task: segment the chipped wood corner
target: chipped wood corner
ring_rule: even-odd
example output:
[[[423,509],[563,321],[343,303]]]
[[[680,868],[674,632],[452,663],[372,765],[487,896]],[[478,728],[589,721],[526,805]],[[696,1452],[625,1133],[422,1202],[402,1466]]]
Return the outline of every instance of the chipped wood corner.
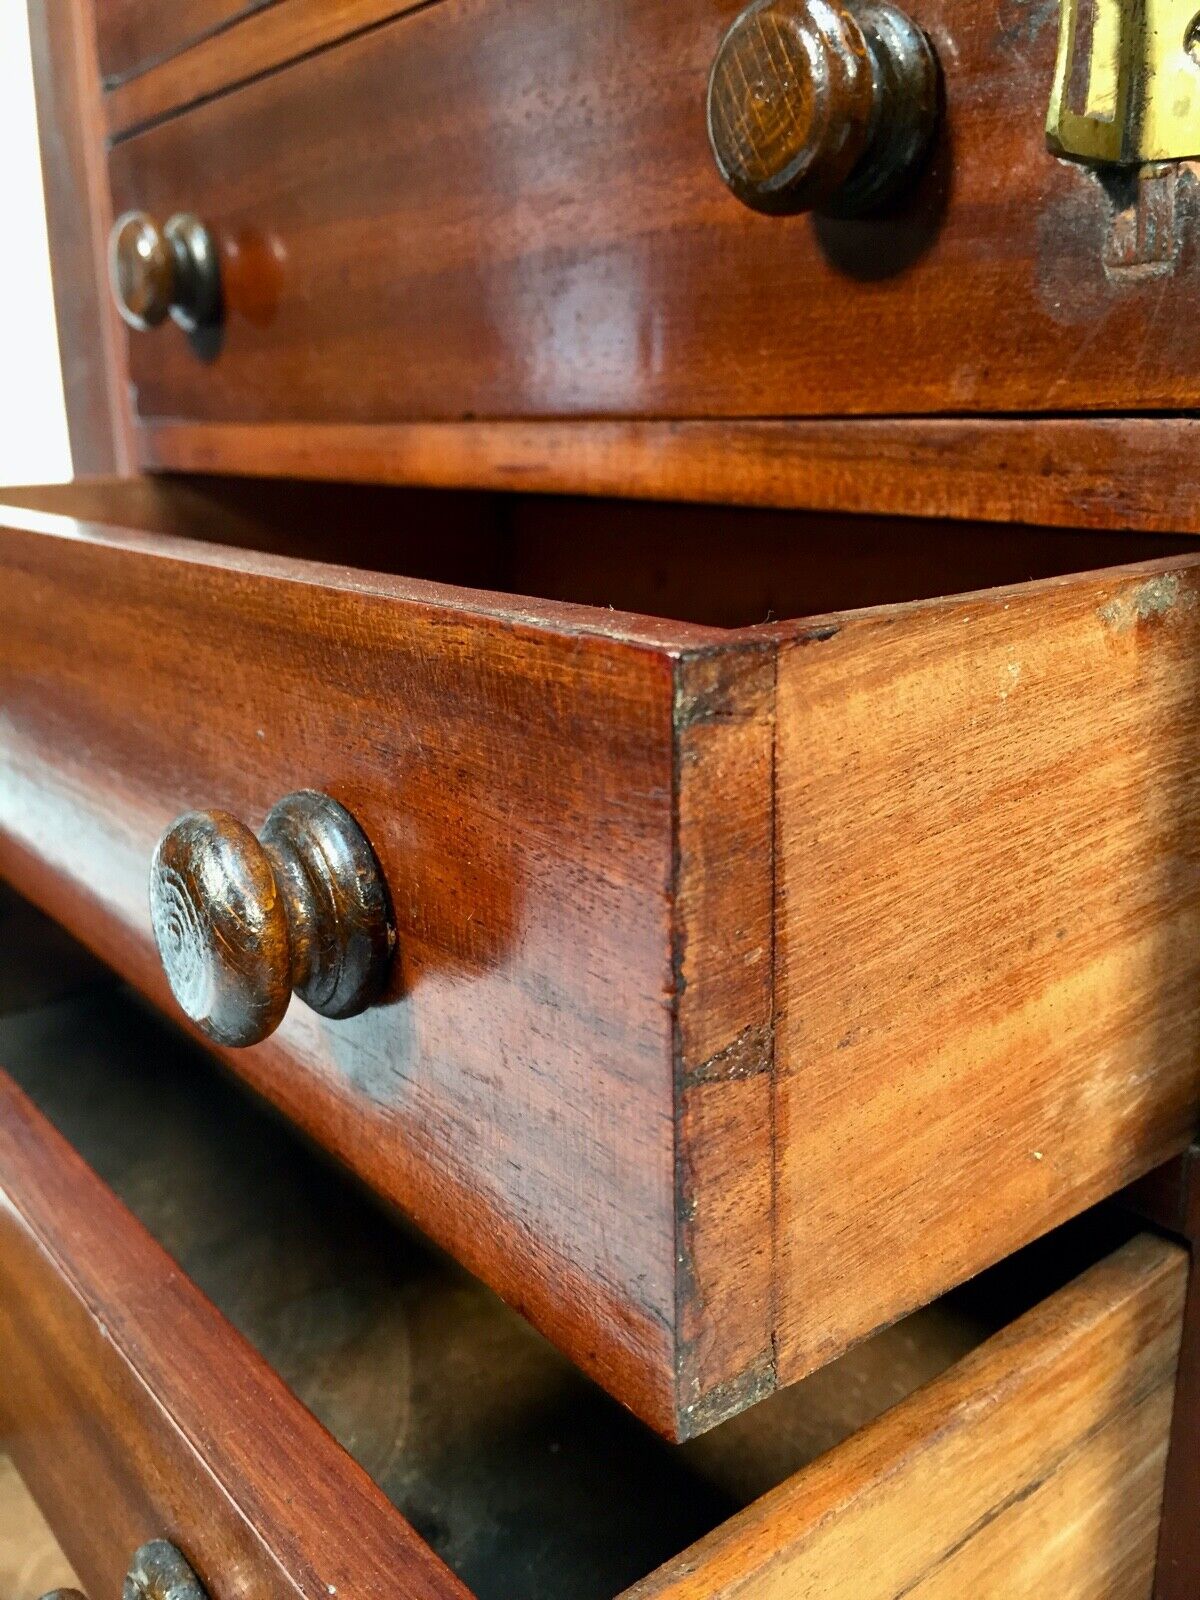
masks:
[[[675,896],[672,951],[676,1156],[675,1160],[677,1437],[693,1437],[768,1395],[776,1386],[774,1342],[774,836],[773,797],[776,647],[756,640],[684,655],[677,661],[674,702]]]

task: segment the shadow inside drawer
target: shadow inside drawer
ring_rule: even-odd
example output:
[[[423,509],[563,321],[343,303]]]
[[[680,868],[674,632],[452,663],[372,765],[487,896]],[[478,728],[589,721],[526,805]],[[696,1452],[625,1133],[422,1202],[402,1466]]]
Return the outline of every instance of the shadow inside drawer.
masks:
[[[492,1294],[387,1213],[187,1041],[118,986],[92,986],[0,1016],[0,1062],[187,1272],[282,1376],[481,1600],[550,1592],[564,1600],[606,1600],[883,1411],[1133,1232],[1119,1217],[1097,1212],[868,1342],[814,1376],[683,1447],[666,1446],[581,1375]]]

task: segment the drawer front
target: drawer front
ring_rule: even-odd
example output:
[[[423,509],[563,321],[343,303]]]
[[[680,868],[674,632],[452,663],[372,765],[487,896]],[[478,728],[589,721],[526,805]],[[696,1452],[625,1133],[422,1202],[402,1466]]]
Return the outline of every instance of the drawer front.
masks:
[[[272,4],[277,0],[94,0],[99,61],[103,78],[109,85],[121,82],[173,56],[195,42],[221,32],[252,13]]]
[[[708,146],[705,105],[709,70],[738,0],[683,0],[671,5],[595,0],[442,0],[118,141],[110,160],[116,211],[195,212],[211,226],[223,255],[227,319],[219,356],[203,362],[175,327],[130,338],[132,372],[140,417],[215,423],[378,424],[396,420],[567,416],[744,417],[1173,408],[1195,404],[1200,332],[1189,314],[1193,287],[1193,175],[1184,169],[1138,188],[1049,155],[1044,130],[1058,35],[1054,6],[977,6],[965,0],[910,0],[909,11],[931,34],[944,70],[946,107],[942,142],[913,199],[884,218],[846,221],[755,214],[723,188]],[[1121,242],[1164,247],[1164,257],[1120,264]]]
[[[1148,1600],[1188,1268],[1184,1250],[1096,1215],[857,1351],[819,1379],[685,1450],[668,1450],[585,1381],[458,1268],[403,1230],[115,986],[91,986],[65,999],[0,1018],[4,1057],[24,1088],[0,1072],[0,1452],[11,1451],[91,1595],[115,1593],[133,1548],[166,1538],[185,1554],[212,1600],[275,1596],[446,1599],[560,1593],[708,1600],[815,1593],[837,1600],[1056,1594],[1080,1600]],[[418,1540],[405,1516],[424,1529],[456,1577]],[[316,1409],[335,1437],[319,1428],[296,1395]]]
[[[90,1594],[117,1593],[133,1550],[150,1539],[168,1539],[182,1551],[212,1600],[271,1595],[469,1600],[468,1591],[418,1538],[372,1483],[14,1086],[0,1074],[0,1434]],[[629,1591],[627,1600],[767,1600],[812,1589],[835,1600],[931,1600],[973,1592],[985,1600],[1046,1591],[1080,1600],[1149,1600],[1186,1282],[1184,1251],[1143,1236],[1100,1263],[931,1383]]]
[[[333,1021],[296,1001],[266,1043],[224,1052],[237,1071],[506,1298],[639,1416],[676,1438],[704,1431],[1120,1188],[1189,1143],[1200,1097],[1200,877],[1195,870],[1200,814],[1191,758],[1200,734],[1198,557],[802,622],[726,631],[309,565],[10,509],[0,539],[0,870],[173,1013],[152,934],[146,885],[157,840],[182,811],[220,806],[256,830],[283,794],[319,788],[357,817],[390,885],[400,952],[380,1004]],[[69,494],[96,509],[104,489]]]
[[[332,1022],[294,1000],[279,1032],[252,1049],[228,1052],[236,1070],[527,1313],[594,1374],[670,1432],[675,1428],[675,1275],[671,951],[674,662],[649,623],[623,638],[621,618],[489,598],[179,542],[45,536],[72,524],[51,518],[41,532],[9,530],[4,542],[3,726],[0,868],[174,1014],[152,935],[147,886],[156,840],[180,813],[218,806],[256,828],[284,794],[320,789],[348,808],[366,833],[389,885],[399,944],[386,992],[363,1015]]]
[[[629,1593],[627,1600],[777,1600],[818,1594],[833,1600],[999,1600],[1045,1594],[1075,1600],[1149,1600],[1154,1590],[1156,1548],[1186,1281],[1185,1252],[1150,1237],[1141,1237],[1051,1297],[942,1376],[761,1500]]]
[[[429,1600],[466,1600],[467,1592],[390,1506],[387,1500],[7,1078],[0,1073],[0,1440],[16,1463],[90,1595],[119,1594],[134,1551],[152,1539],[170,1539],[183,1553],[213,1600],[267,1594],[307,1599],[338,1593],[376,1600],[401,1592]]]

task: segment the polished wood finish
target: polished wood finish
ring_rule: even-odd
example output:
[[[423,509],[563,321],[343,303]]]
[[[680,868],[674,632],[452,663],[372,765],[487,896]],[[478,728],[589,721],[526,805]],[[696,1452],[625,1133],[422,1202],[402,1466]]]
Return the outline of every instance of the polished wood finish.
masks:
[[[203,223],[194,216],[177,212],[161,227],[143,212],[127,212],[114,223],[109,244],[109,275],[113,297],[123,321],[141,333],[158,327],[170,314],[187,332],[218,325],[222,307],[220,273],[214,243]]]
[[[1188,755],[1200,733],[1194,679],[1200,556],[804,622],[728,630],[526,597],[533,569],[512,569],[521,599],[316,565],[10,509],[0,552],[9,617],[0,662],[8,724],[0,796],[2,869],[161,1003],[167,994],[150,935],[144,880],[155,839],[180,809],[204,798],[254,822],[290,783],[316,783],[349,806],[368,834],[391,889],[402,956],[380,1006],[336,1026],[296,1007],[266,1045],[230,1056],[241,1074],[393,1200],[647,1420],[675,1437],[701,1431],[1130,1180],[1188,1142],[1197,1090],[1200,896],[1179,863],[1197,834]],[[946,539],[937,558],[975,577],[972,541]],[[52,494],[61,514],[73,494],[95,516],[96,489]],[[602,523],[578,523],[585,553],[604,539]],[[980,1159],[979,1106],[987,1105],[988,1160]],[[867,566],[858,593],[883,600]]]
[[[1033,1311],[922,1390],[630,1592],[626,1600],[781,1600],[801,1594],[853,1595],[855,1600],[934,1600],[1043,1594],[1074,1600],[1149,1600],[1186,1276],[1183,1251],[1143,1236]]]
[[[95,0],[100,70],[107,85],[123,82],[172,57],[201,40],[223,33],[237,22],[275,4],[277,0]]]
[[[265,1045],[233,1055],[238,1071],[526,1313],[585,1368],[666,1433],[677,1433],[676,1283],[672,916],[675,654],[722,640],[711,630],[392,579],[14,513],[27,531],[5,534],[3,811],[0,868],[163,1005],[171,1002],[150,934],[145,881],[156,839],[183,809],[212,803],[254,823],[289,788],[308,783],[345,804],[369,836],[391,890],[401,956],[381,1003],[348,1022],[330,1023],[297,1006]],[[722,1334],[715,1320],[706,1360],[719,1369]],[[76,730],[63,742],[47,717],[66,716]]]
[[[140,331],[156,327],[166,319],[174,298],[174,258],[171,248],[160,227],[143,212],[127,212],[115,222],[110,239],[110,281],[118,310],[125,321]]]
[[[908,201],[874,221],[757,217],[732,198],[714,170],[705,125],[706,84],[721,34],[739,9],[725,0],[615,8],[606,0],[562,6],[555,0],[452,0],[418,9],[117,143],[109,164],[118,207],[164,212],[184,204],[203,216],[239,269],[227,269],[229,323],[219,362],[203,365],[179,338],[130,351],[141,416],[219,423],[384,423],[404,420],[619,415],[644,419],[1172,409],[1194,405],[1200,352],[1186,251],[1143,272],[1115,261],[1108,240],[1123,213],[1164,197],[1125,193],[1044,149],[1044,107],[1057,44],[1053,10],[1029,7],[1014,24],[990,7],[926,0],[913,13],[946,63],[946,140]],[[1187,175],[1171,190],[1180,239],[1191,225]],[[260,278],[267,260],[278,265],[278,290],[264,306]],[[446,150],[470,151],[447,182]]]
[[[395,948],[395,929],[387,887],[369,842],[351,815],[328,796],[304,790],[280,800],[267,815],[260,838],[226,812],[189,813],[172,824],[157,845],[150,870],[150,909],[156,944],[173,995],[186,1016],[210,1038],[222,1045],[241,1048],[263,1042],[282,1022],[293,991],[323,1017],[342,1019],[358,1015],[381,995]]]
[[[273,3],[247,11],[236,29],[213,32],[149,72],[110,86],[104,97],[105,130],[111,139],[128,134],[163,117],[283,67],[293,61],[416,8],[427,0],[287,0],[286,4]]]
[[[567,422],[403,424],[388,426],[260,424],[252,426],[155,422],[138,428],[138,451],[146,469],[222,472],[462,488],[637,497],[659,500],[1039,524],[1200,535],[1200,420],[1124,418],[864,420],[819,422]]]
[[[112,218],[104,144],[93,0],[29,0],[28,6],[41,157],[63,386],[73,467],[76,475],[122,473],[132,469],[133,447],[123,339],[107,288],[106,243]]]
[[[1079,1334],[1080,1295],[1063,1285],[1098,1261],[1120,1268],[1093,1300],[1117,1301],[1133,1275],[1120,1251],[1136,1231],[1117,1213],[1093,1214],[857,1349],[834,1366],[682,1449],[667,1450],[458,1268],[401,1227],[226,1075],[213,1073],[193,1046],[113,985],[0,1020],[0,1053],[25,1092],[171,1255],[179,1278],[193,1281],[320,1419],[481,1600],[548,1593],[600,1598],[622,1591],[782,1484],[796,1497],[834,1449],[932,1379],[941,1378],[1032,1306],[1064,1342]],[[1120,1578],[1126,1546],[1116,1539],[1085,1547],[1094,1526],[1086,1522],[1044,1543]],[[989,1414],[1009,1393],[1015,1373],[998,1357],[971,1402],[984,1456],[994,1441]],[[878,1465],[898,1479],[921,1473],[937,1428]],[[108,1434],[107,1472],[138,1480],[143,1461],[123,1458],[120,1435]],[[856,1590],[854,1542],[830,1592]],[[1146,1321],[1130,1338],[1135,1348],[1155,1338],[1155,1308],[1138,1299]],[[1074,1393],[1094,1378],[1081,1351]],[[53,1375],[62,1351],[47,1343],[42,1352]],[[1018,1469],[1011,1486],[1015,1498],[1028,1488]],[[86,1513],[76,1499],[66,1510],[77,1523]],[[1141,1496],[1130,1502],[1131,1520],[1141,1521]]]
[[[91,1595],[118,1595],[133,1551],[151,1537],[169,1537],[184,1553],[213,1600],[247,1589],[305,1600],[333,1590],[377,1600],[401,1590],[429,1600],[465,1600],[466,1592],[322,1428],[7,1078],[0,1076],[0,1338],[5,1378],[0,1387],[0,1435]]]
[[[708,130],[719,172],[731,191],[750,208],[771,215],[791,215],[814,208],[842,215],[861,215],[881,205],[913,172],[932,140],[939,99],[937,64],[926,37],[901,10],[874,0],[753,0],[731,26],[717,54],[708,88]]]

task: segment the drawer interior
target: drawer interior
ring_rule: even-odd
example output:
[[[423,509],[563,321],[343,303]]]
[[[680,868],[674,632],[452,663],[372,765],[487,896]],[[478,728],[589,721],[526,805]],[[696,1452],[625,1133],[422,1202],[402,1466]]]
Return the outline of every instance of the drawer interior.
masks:
[[[92,521],[541,600],[578,604],[731,629],[788,619],[963,593],[1175,555],[1183,544],[1179,537],[1136,533],[809,514],[791,511],[270,480],[146,477],[4,491],[6,503]]]
[[[1095,1211],[943,1300],[879,1335],[814,1376],[682,1447],[663,1444],[582,1376],[487,1290],[387,1214],[201,1053],[63,943],[64,965],[50,955],[42,965],[61,975],[56,996],[35,985],[0,1016],[0,1061],[40,1108],[376,1481],[405,1516],[481,1600],[540,1593],[594,1600],[618,1593],[962,1358],[996,1330],[1131,1237],[1131,1224],[1117,1211]],[[0,919],[5,951],[56,939],[35,913],[11,900]]]

